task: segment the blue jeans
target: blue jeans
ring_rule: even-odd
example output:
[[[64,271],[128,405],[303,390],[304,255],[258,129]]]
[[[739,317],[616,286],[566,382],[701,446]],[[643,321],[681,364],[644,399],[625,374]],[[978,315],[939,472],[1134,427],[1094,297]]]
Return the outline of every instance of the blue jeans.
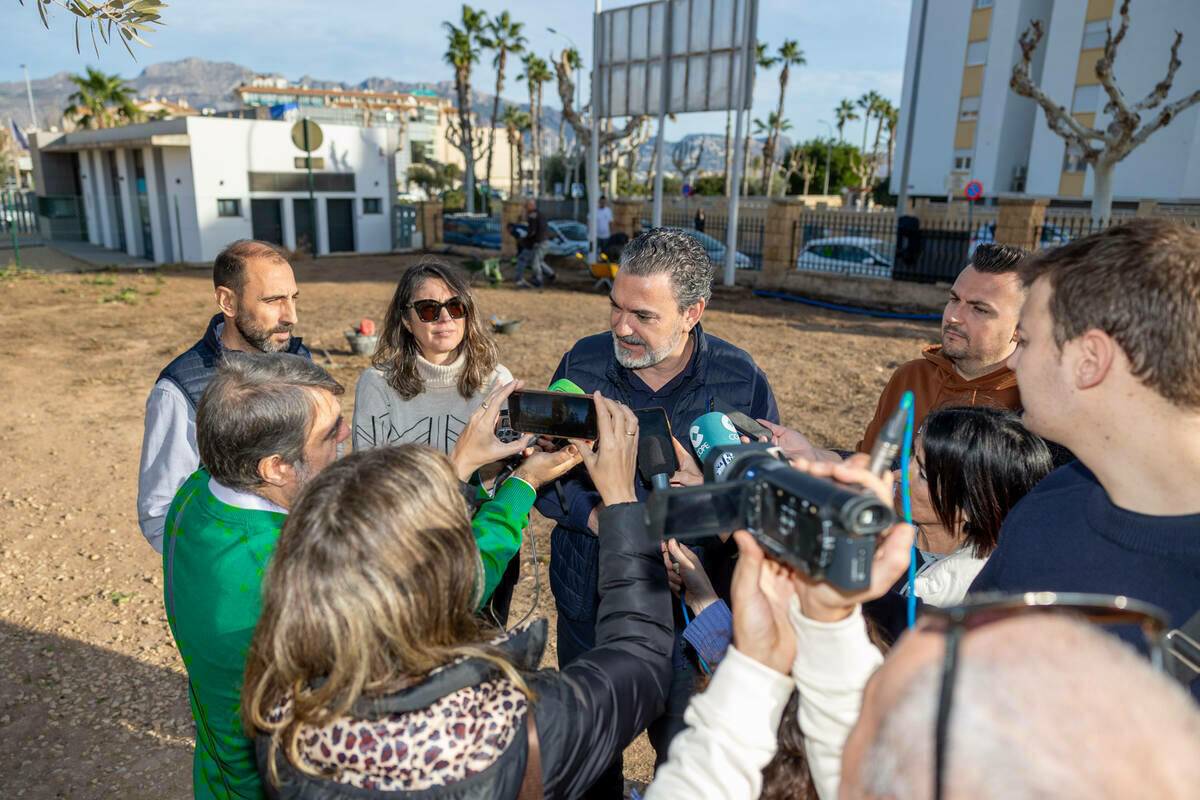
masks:
[[[521,281],[526,267],[532,267],[531,283],[536,286],[542,285],[544,276],[553,276],[553,272],[544,260],[548,247],[548,242],[539,242],[532,247],[521,251],[517,258],[517,281]]]

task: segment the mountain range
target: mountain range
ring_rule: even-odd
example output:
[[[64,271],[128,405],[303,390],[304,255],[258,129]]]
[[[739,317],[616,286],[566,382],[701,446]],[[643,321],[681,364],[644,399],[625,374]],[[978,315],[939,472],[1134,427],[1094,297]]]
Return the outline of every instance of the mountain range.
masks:
[[[157,97],[176,102],[183,98],[191,108],[235,109],[241,106],[233,94],[233,89],[263,75],[247,67],[229,62],[214,62],[195,57],[146,66],[139,75],[127,81],[141,99]],[[382,77],[370,77],[355,84],[303,76],[295,84],[305,88],[367,90],[379,92],[409,92],[419,89],[432,91],[443,97],[454,99],[454,81],[403,81]],[[60,124],[62,112],[76,87],[70,80],[70,73],[64,71],[44,78],[31,79],[30,84],[39,123],[43,126]],[[24,82],[0,82],[0,120],[14,119],[22,128],[29,125],[29,106]],[[701,140],[702,156],[699,169],[703,172],[722,172],[724,167],[724,138],[722,134],[694,134],[683,137],[685,141]],[[550,148],[557,139],[561,114],[556,108],[543,107],[544,140]],[[474,89],[470,92],[472,109],[482,120],[491,117],[494,95]],[[654,141],[639,146],[636,169],[648,170],[652,158]],[[664,163],[667,173],[676,173],[671,156],[675,142],[666,142]],[[528,111],[530,104],[503,98],[501,104],[512,104]],[[761,142],[751,141],[751,156],[761,155]],[[569,124],[564,132],[568,140],[574,140]],[[547,86],[546,95],[555,96],[552,86]],[[284,78],[281,74],[271,73],[268,78]]]

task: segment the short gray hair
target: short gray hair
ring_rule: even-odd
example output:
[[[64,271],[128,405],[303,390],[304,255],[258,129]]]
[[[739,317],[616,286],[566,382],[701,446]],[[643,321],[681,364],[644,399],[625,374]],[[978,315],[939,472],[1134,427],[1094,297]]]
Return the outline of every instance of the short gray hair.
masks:
[[[1191,797],[1200,778],[1200,712],[1182,686],[1158,673],[1126,643],[1086,622],[1060,614],[1038,615],[993,623],[966,640],[961,653],[947,738],[945,785],[946,797],[985,800],[1032,800],[1036,798]],[[862,788],[869,794],[906,800],[933,797],[935,720],[940,686],[941,660],[916,670],[893,707],[886,711],[862,765]]]
[[[344,387],[322,368],[303,356],[284,353],[256,354],[228,351],[217,365],[215,374],[198,403],[196,415],[196,433],[200,461],[218,483],[233,489],[252,489],[263,484],[257,467],[261,459],[278,454],[287,464],[302,464],[304,446],[315,419],[312,391],[325,390],[336,396],[344,394]]]
[[[708,254],[700,242],[686,231],[676,228],[652,228],[636,236],[623,247],[620,258],[620,270],[639,277],[648,277],[664,272],[669,274],[673,293],[680,310],[710,299],[713,270]]]

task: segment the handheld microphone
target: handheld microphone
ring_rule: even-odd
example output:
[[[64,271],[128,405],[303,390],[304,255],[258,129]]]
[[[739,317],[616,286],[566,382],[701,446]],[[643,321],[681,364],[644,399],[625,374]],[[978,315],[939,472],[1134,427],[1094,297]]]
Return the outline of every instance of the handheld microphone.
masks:
[[[673,461],[674,452],[673,445],[662,436],[656,435],[640,436],[638,443],[638,467],[643,476],[655,490],[669,488],[670,475],[674,472]]]
[[[904,439],[908,413],[914,402],[913,392],[905,392],[897,409],[887,420],[880,432],[870,455],[868,471],[879,477],[890,468],[900,449]]]
[[[702,466],[706,463],[715,447],[722,447],[741,444],[741,439],[735,427],[729,417],[721,412],[707,412],[695,420],[690,427],[689,432],[690,441],[697,456],[700,460]]]

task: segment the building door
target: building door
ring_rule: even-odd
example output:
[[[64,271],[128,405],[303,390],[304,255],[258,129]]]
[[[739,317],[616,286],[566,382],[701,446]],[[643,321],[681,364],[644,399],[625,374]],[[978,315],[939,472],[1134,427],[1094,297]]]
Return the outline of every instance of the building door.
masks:
[[[313,205],[308,198],[300,199],[293,199],[293,206],[295,237],[295,250],[300,251],[305,251],[312,253],[315,249],[315,222],[313,218]]]
[[[412,236],[416,223],[416,206],[409,204],[396,204],[394,208],[394,225],[393,248],[407,249],[412,247]]]
[[[281,200],[275,199],[251,199],[251,208],[252,234],[254,239],[279,245],[283,245]]]
[[[351,252],[355,250],[354,233],[354,199],[327,199],[327,212],[329,252]]]

